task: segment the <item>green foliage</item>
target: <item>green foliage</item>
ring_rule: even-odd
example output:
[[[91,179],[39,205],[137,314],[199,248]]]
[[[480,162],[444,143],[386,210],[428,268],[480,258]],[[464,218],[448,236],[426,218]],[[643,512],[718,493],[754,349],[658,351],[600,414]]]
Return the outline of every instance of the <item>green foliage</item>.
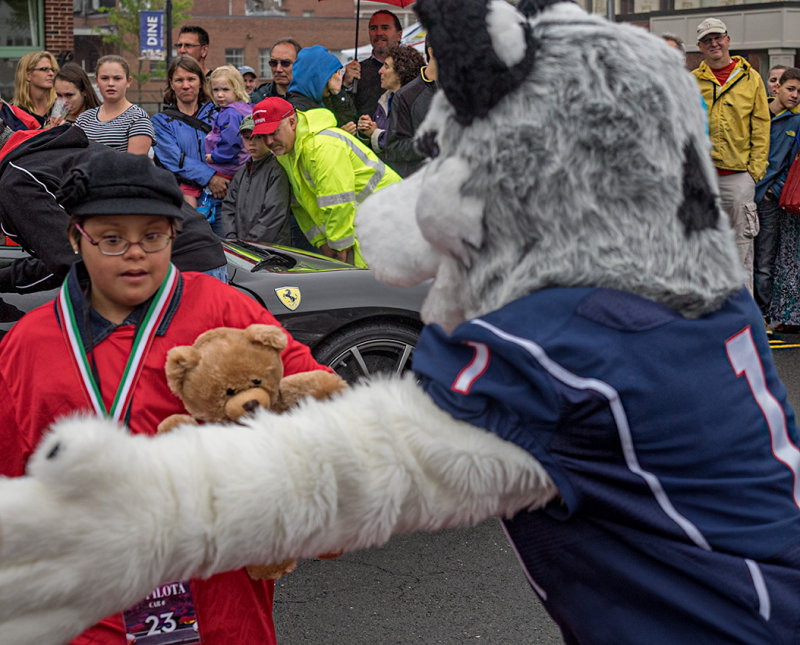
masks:
[[[116,45],[123,52],[130,52],[138,57],[140,49],[139,35],[140,31],[140,11],[156,11],[165,9],[166,0],[117,0],[115,8],[100,7],[100,11],[107,13],[109,22],[113,28],[112,32],[106,33],[96,28],[104,43]],[[166,79],[166,66],[165,61],[151,61],[138,59],[137,69],[131,71],[131,76],[136,83],[141,103],[142,86],[152,79]],[[193,6],[193,0],[172,0],[172,23],[173,27],[181,25],[187,18]]]

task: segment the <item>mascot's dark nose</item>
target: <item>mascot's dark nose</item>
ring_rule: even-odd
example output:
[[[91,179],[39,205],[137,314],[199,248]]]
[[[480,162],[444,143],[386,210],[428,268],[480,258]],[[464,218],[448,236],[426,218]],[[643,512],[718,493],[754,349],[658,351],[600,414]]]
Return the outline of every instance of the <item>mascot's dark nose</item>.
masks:
[[[256,400],[250,400],[241,405],[246,412],[251,413],[255,411],[261,404]]]

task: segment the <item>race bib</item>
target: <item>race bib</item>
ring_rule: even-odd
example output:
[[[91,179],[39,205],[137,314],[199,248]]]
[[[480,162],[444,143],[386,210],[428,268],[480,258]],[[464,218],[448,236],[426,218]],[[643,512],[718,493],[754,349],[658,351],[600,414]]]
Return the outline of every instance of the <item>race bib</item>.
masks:
[[[134,637],[134,645],[200,645],[197,619],[189,582],[183,581],[165,584],[158,587],[143,600],[124,612],[124,621],[128,638]]]

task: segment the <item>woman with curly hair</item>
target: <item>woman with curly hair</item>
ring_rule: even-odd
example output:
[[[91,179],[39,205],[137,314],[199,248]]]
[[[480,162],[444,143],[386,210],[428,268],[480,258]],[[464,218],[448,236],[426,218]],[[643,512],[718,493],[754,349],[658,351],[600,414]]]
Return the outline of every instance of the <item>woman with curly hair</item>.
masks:
[[[375,113],[372,118],[367,115],[362,115],[358,122],[358,132],[361,137],[369,140],[374,151],[381,155],[385,147],[389,122],[389,114],[392,98],[396,91],[419,76],[420,70],[425,64],[423,56],[415,48],[408,46],[397,46],[390,49],[379,72],[381,80],[381,86],[385,91],[379,100]]]
[[[22,57],[17,65],[15,75],[15,88],[12,104],[21,108],[32,115],[43,126],[56,99],[56,93],[54,87],[54,79],[59,70],[58,64],[54,56],[48,51],[38,51],[26,54]]]

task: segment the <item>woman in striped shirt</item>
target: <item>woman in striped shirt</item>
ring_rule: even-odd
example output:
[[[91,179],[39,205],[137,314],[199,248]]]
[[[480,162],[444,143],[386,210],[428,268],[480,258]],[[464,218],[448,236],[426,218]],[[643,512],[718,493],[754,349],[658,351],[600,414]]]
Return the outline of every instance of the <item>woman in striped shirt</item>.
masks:
[[[98,142],[120,151],[125,151],[135,154],[147,154],[155,141],[155,134],[147,113],[138,106],[131,103],[125,96],[131,82],[130,70],[124,58],[114,55],[108,55],[99,59],[95,74],[95,79],[104,102],[100,107],[88,110],[78,117],[76,124],[84,130],[90,140]]]

